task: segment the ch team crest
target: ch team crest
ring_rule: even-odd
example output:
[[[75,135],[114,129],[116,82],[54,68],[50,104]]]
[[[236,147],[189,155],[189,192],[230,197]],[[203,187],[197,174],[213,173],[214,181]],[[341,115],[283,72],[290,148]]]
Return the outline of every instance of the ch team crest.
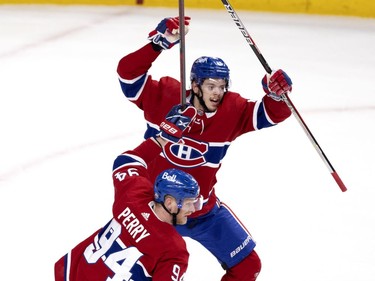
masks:
[[[199,142],[195,140],[188,138],[184,137],[177,143],[173,143],[169,142],[165,145],[164,150],[164,154],[167,159],[172,163],[177,166],[187,168],[191,168],[203,165],[207,162],[204,155],[208,150],[208,144],[203,142]]]

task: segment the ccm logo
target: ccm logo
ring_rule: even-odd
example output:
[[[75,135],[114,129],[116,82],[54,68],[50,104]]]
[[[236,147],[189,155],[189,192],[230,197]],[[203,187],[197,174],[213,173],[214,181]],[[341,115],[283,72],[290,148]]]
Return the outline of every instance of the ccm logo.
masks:
[[[165,131],[171,134],[172,135],[176,135],[178,133],[178,129],[177,129],[174,127],[168,124],[163,121],[160,125],[160,129],[161,128]]]

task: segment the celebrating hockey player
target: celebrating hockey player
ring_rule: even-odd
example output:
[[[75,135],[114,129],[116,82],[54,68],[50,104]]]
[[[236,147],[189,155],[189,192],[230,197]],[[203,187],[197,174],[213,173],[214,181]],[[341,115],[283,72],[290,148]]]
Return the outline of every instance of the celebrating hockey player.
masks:
[[[166,169],[159,174],[152,184],[148,176],[147,166],[161,151],[161,146],[166,142],[161,138],[150,138],[134,149],[125,152],[117,157],[113,166],[113,181],[115,189],[115,197],[113,205],[113,218],[102,228],[80,243],[67,254],[55,263],[55,281],[101,281],[112,280],[157,281],[170,281],[183,280],[187,268],[189,255],[187,251],[185,242],[181,236],[176,230],[174,226],[185,224],[188,216],[201,208],[202,202],[199,197],[199,186],[197,182],[189,173],[176,169]],[[173,119],[177,122],[182,119]],[[176,124],[175,128],[179,129]]]
[[[181,139],[170,134],[163,137],[172,141],[166,144],[162,153],[149,166],[150,177],[154,180],[162,170],[175,167],[191,173],[200,185],[200,193],[204,199],[204,208],[189,217],[186,225],[176,226],[181,235],[190,237],[201,244],[216,257],[226,271],[221,281],[250,281],[256,279],[261,269],[261,262],[254,249],[255,243],[249,232],[225,203],[219,200],[215,193],[216,175],[231,143],[238,137],[248,132],[274,126],[290,116],[291,112],[282,98],[283,94],[289,93],[292,88],[292,81],[285,72],[280,69],[264,76],[262,80],[263,89],[266,93],[261,100],[253,101],[243,98],[240,94],[230,91],[230,70],[223,60],[216,57],[202,56],[193,63],[190,74],[191,86],[186,92],[186,106],[181,104],[180,82],[171,77],[164,77],[155,81],[148,72],[152,65],[162,52],[179,43],[179,17],[163,19],[148,36],[149,42],[139,49],[123,57],[119,62],[117,70],[122,90],[126,97],[143,111],[147,124],[145,139],[161,134],[161,138],[171,126],[162,122],[171,108],[175,111],[175,119],[191,108],[197,109],[197,114],[186,129]],[[190,17],[185,17],[185,33],[188,32]]]

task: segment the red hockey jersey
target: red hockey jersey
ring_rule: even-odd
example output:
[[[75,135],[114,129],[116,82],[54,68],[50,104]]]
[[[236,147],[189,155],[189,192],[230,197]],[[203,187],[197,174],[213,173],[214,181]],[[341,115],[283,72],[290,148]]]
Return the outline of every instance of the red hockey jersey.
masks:
[[[177,167],[191,174],[199,183],[205,204],[202,210],[194,213],[193,217],[206,213],[214,206],[216,199],[214,187],[216,182],[216,176],[228,148],[235,139],[244,133],[272,126],[286,119],[291,115],[291,111],[283,101],[278,102],[267,96],[258,101],[251,101],[242,97],[237,93],[228,90],[216,112],[204,114],[196,118],[189,131],[184,132],[183,142],[176,144],[170,144],[165,147],[164,153],[159,155],[149,166],[152,181],[163,170],[168,168]],[[161,52],[155,51],[150,43],[140,49],[122,58],[119,62],[117,70],[122,91],[126,97],[144,111],[144,116],[147,123],[145,138],[155,136],[159,131],[159,125],[165,118],[172,106],[180,103],[180,82],[171,77],[163,77],[159,80],[154,80],[148,73],[155,59],[159,56]],[[187,90],[186,95],[188,103],[191,97],[191,92]]]
[[[149,139],[134,150],[125,152],[115,159],[113,170],[113,181],[115,189],[115,198],[113,206],[113,218],[102,228],[80,243],[55,264],[55,281],[105,281],[109,280],[136,281],[150,280],[157,281],[177,281],[182,280],[187,269],[189,255],[187,251],[185,242],[172,225],[162,221],[153,213],[153,185],[150,181],[146,166],[160,151],[160,147]]]

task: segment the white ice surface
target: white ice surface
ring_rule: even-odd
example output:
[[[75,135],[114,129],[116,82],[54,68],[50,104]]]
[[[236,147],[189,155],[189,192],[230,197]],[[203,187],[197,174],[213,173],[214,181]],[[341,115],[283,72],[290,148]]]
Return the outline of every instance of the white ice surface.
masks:
[[[52,281],[54,261],[110,219],[113,194],[111,179],[112,160],[123,151],[136,146],[142,139],[145,126],[141,112],[123,97],[117,80],[116,67],[121,57],[146,43],[147,34],[164,17],[178,15],[178,10],[134,7],[34,6],[16,6],[0,5],[0,225],[1,261],[0,280],[14,281],[25,280]],[[341,192],[326,167],[294,117],[276,127],[243,136],[234,142],[218,176],[217,193],[236,213],[252,233],[258,244],[256,248],[264,264],[259,280],[318,281],[375,281],[375,135],[374,131],[375,111],[375,20],[369,19],[259,13],[237,12],[271,67],[285,69],[294,81],[292,100],[334,167],[348,188],[346,193]],[[224,9],[218,11],[184,10],[192,19],[190,31],[186,38],[187,73],[193,60],[201,55],[220,56],[231,67],[232,89],[249,98],[260,99],[263,94],[260,81],[265,71]],[[203,281],[220,280],[223,271],[212,256],[197,243],[187,240],[191,257],[187,280]],[[155,78],[165,75],[180,77],[179,47],[162,54],[150,71]]]

